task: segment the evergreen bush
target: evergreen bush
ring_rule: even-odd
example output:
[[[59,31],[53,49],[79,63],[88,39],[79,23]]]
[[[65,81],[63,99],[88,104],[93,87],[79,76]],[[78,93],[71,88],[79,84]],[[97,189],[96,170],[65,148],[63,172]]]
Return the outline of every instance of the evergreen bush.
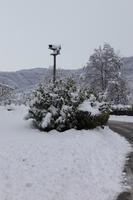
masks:
[[[87,94],[87,100],[84,100],[82,104],[79,105],[76,118],[77,118],[78,123],[77,124],[77,129],[92,129],[97,127],[98,126],[104,127],[106,124],[109,118],[109,106],[97,96],[91,93],[89,94],[89,98]]]
[[[98,126],[103,126],[107,123],[109,115],[108,107],[105,103],[98,99],[98,97],[90,91],[77,88],[73,80],[68,78],[66,82],[61,80],[57,82],[53,85],[54,84],[49,84],[49,86],[45,86],[41,83],[38,87],[33,93],[33,99],[30,105],[29,111],[27,119],[33,119],[33,122],[36,127],[43,131],[49,131],[55,129],[61,132],[72,128],[79,129],[87,129],[94,128]],[[86,104],[87,108],[81,109],[82,104],[86,103],[86,100],[88,104]],[[93,112],[97,110],[97,113]]]

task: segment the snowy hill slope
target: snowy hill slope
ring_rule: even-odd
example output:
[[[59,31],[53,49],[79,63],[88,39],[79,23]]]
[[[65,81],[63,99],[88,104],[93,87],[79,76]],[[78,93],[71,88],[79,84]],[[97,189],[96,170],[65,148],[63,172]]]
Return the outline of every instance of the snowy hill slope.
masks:
[[[131,99],[130,100],[132,104],[133,102],[133,57],[127,57],[129,58],[124,58],[124,74],[129,85],[131,94]]]
[[[39,68],[34,68],[36,69],[22,70],[14,72],[0,72],[0,83],[3,83],[9,85],[14,88],[16,89],[27,88],[31,87],[37,83],[43,74],[47,72],[47,69]]]
[[[46,68],[33,68],[35,69],[22,70],[14,72],[0,72],[0,83],[6,84],[16,89],[21,90],[29,89],[33,87],[34,87],[35,84],[39,82],[39,80],[43,78],[43,79],[47,78],[50,74],[50,71]],[[63,72],[67,77],[70,74],[72,74],[76,80],[77,80],[81,73],[82,73],[82,69],[77,69],[79,70],[63,70]]]
[[[128,75],[132,75],[133,77],[133,57],[126,57],[128,58],[124,58],[124,67],[125,75],[130,76]]]
[[[124,73],[127,79],[127,80],[132,88],[133,90],[133,83],[132,85],[133,79],[133,57],[128,57],[130,58],[125,58],[124,61]]]
[[[33,68],[35,69],[22,70],[14,72],[0,72],[0,83],[3,83],[8,85],[14,88],[21,90],[23,90],[31,88],[42,78],[48,77],[49,75],[49,70],[46,68]],[[133,57],[123,58],[124,64],[124,74],[129,84],[132,91],[133,91],[132,81],[133,79]],[[75,70],[63,70],[63,74],[64,73],[67,75],[72,74],[76,80],[78,79],[83,70],[84,69],[79,69]]]

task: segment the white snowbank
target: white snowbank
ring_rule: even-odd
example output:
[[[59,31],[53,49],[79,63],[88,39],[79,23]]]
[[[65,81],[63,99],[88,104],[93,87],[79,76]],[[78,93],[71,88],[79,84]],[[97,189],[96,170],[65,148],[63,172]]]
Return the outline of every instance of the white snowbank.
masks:
[[[111,115],[109,119],[109,120],[116,121],[125,122],[129,122],[133,123],[133,116],[127,116],[125,115],[121,116]]]
[[[23,121],[23,117],[27,109],[23,107],[19,107],[12,111],[8,111],[1,107],[0,108],[0,188],[0,199],[3,200],[69,200],[113,200],[117,193],[121,191],[121,184],[122,172],[124,165],[126,155],[130,150],[130,146],[126,140],[110,130],[109,128],[101,129],[96,129],[92,131],[82,130],[83,131],[70,130],[63,133],[58,133],[57,131],[53,131],[49,134],[45,133],[41,134],[38,130],[32,129],[27,121]]]

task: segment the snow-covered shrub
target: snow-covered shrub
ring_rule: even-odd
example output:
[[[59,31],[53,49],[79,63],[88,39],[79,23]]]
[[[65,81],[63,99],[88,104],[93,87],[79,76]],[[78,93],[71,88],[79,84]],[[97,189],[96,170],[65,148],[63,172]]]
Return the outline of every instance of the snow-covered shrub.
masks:
[[[99,101],[97,97],[89,91],[77,89],[73,79],[69,79],[65,82],[61,80],[55,83],[55,85],[49,83],[49,86],[45,86],[41,84],[39,86],[33,93],[33,99],[31,103],[27,119],[31,118],[38,129],[45,131],[49,131],[53,129],[60,131],[64,131],[72,128],[79,129],[85,129],[94,128],[97,126],[101,126],[105,125],[109,117],[107,105],[106,107],[104,103]]]
[[[31,103],[29,111],[28,118],[32,118],[34,121],[34,123],[40,130],[49,131],[53,129],[57,129],[58,131],[62,131],[74,127],[74,114],[75,116],[74,108],[74,104],[76,104],[76,100],[74,103],[74,99],[76,98],[76,88],[72,80],[68,80],[67,83],[66,83],[61,80],[57,82],[56,81],[55,85],[51,84],[50,83],[48,87],[41,84],[39,86],[34,92],[33,95],[33,99]]]
[[[88,99],[86,100],[85,100],[79,105],[76,118],[78,122],[77,125],[77,129],[88,129],[97,128],[95,127],[99,126],[103,127],[107,122],[109,118],[109,106],[97,96],[93,94],[90,94]]]

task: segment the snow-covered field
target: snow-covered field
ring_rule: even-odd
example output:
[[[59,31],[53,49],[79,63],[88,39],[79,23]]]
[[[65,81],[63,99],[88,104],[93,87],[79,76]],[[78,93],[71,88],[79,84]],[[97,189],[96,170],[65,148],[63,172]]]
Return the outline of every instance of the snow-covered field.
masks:
[[[92,131],[86,131],[84,130],[80,131],[70,130],[63,133],[58,133],[56,130],[49,133],[41,133],[30,126],[30,122],[24,121],[23,118],[27,109],[21,106],[22,107],[17,107],[12,111],[8,111],[4,108],[0,107],[0,200],[82,200],[113,200],[117,194],[121,189],[122,172],[124,165],[126,155],[130,150],[130,146],[126,140],[107,128],[103,129],[96,129]]]
[[[125,122],[129,122],[133,123],[133,116],[124,116],[126,115],[122,116],[111,115],[109,119],[109,120],[116,121]]]

